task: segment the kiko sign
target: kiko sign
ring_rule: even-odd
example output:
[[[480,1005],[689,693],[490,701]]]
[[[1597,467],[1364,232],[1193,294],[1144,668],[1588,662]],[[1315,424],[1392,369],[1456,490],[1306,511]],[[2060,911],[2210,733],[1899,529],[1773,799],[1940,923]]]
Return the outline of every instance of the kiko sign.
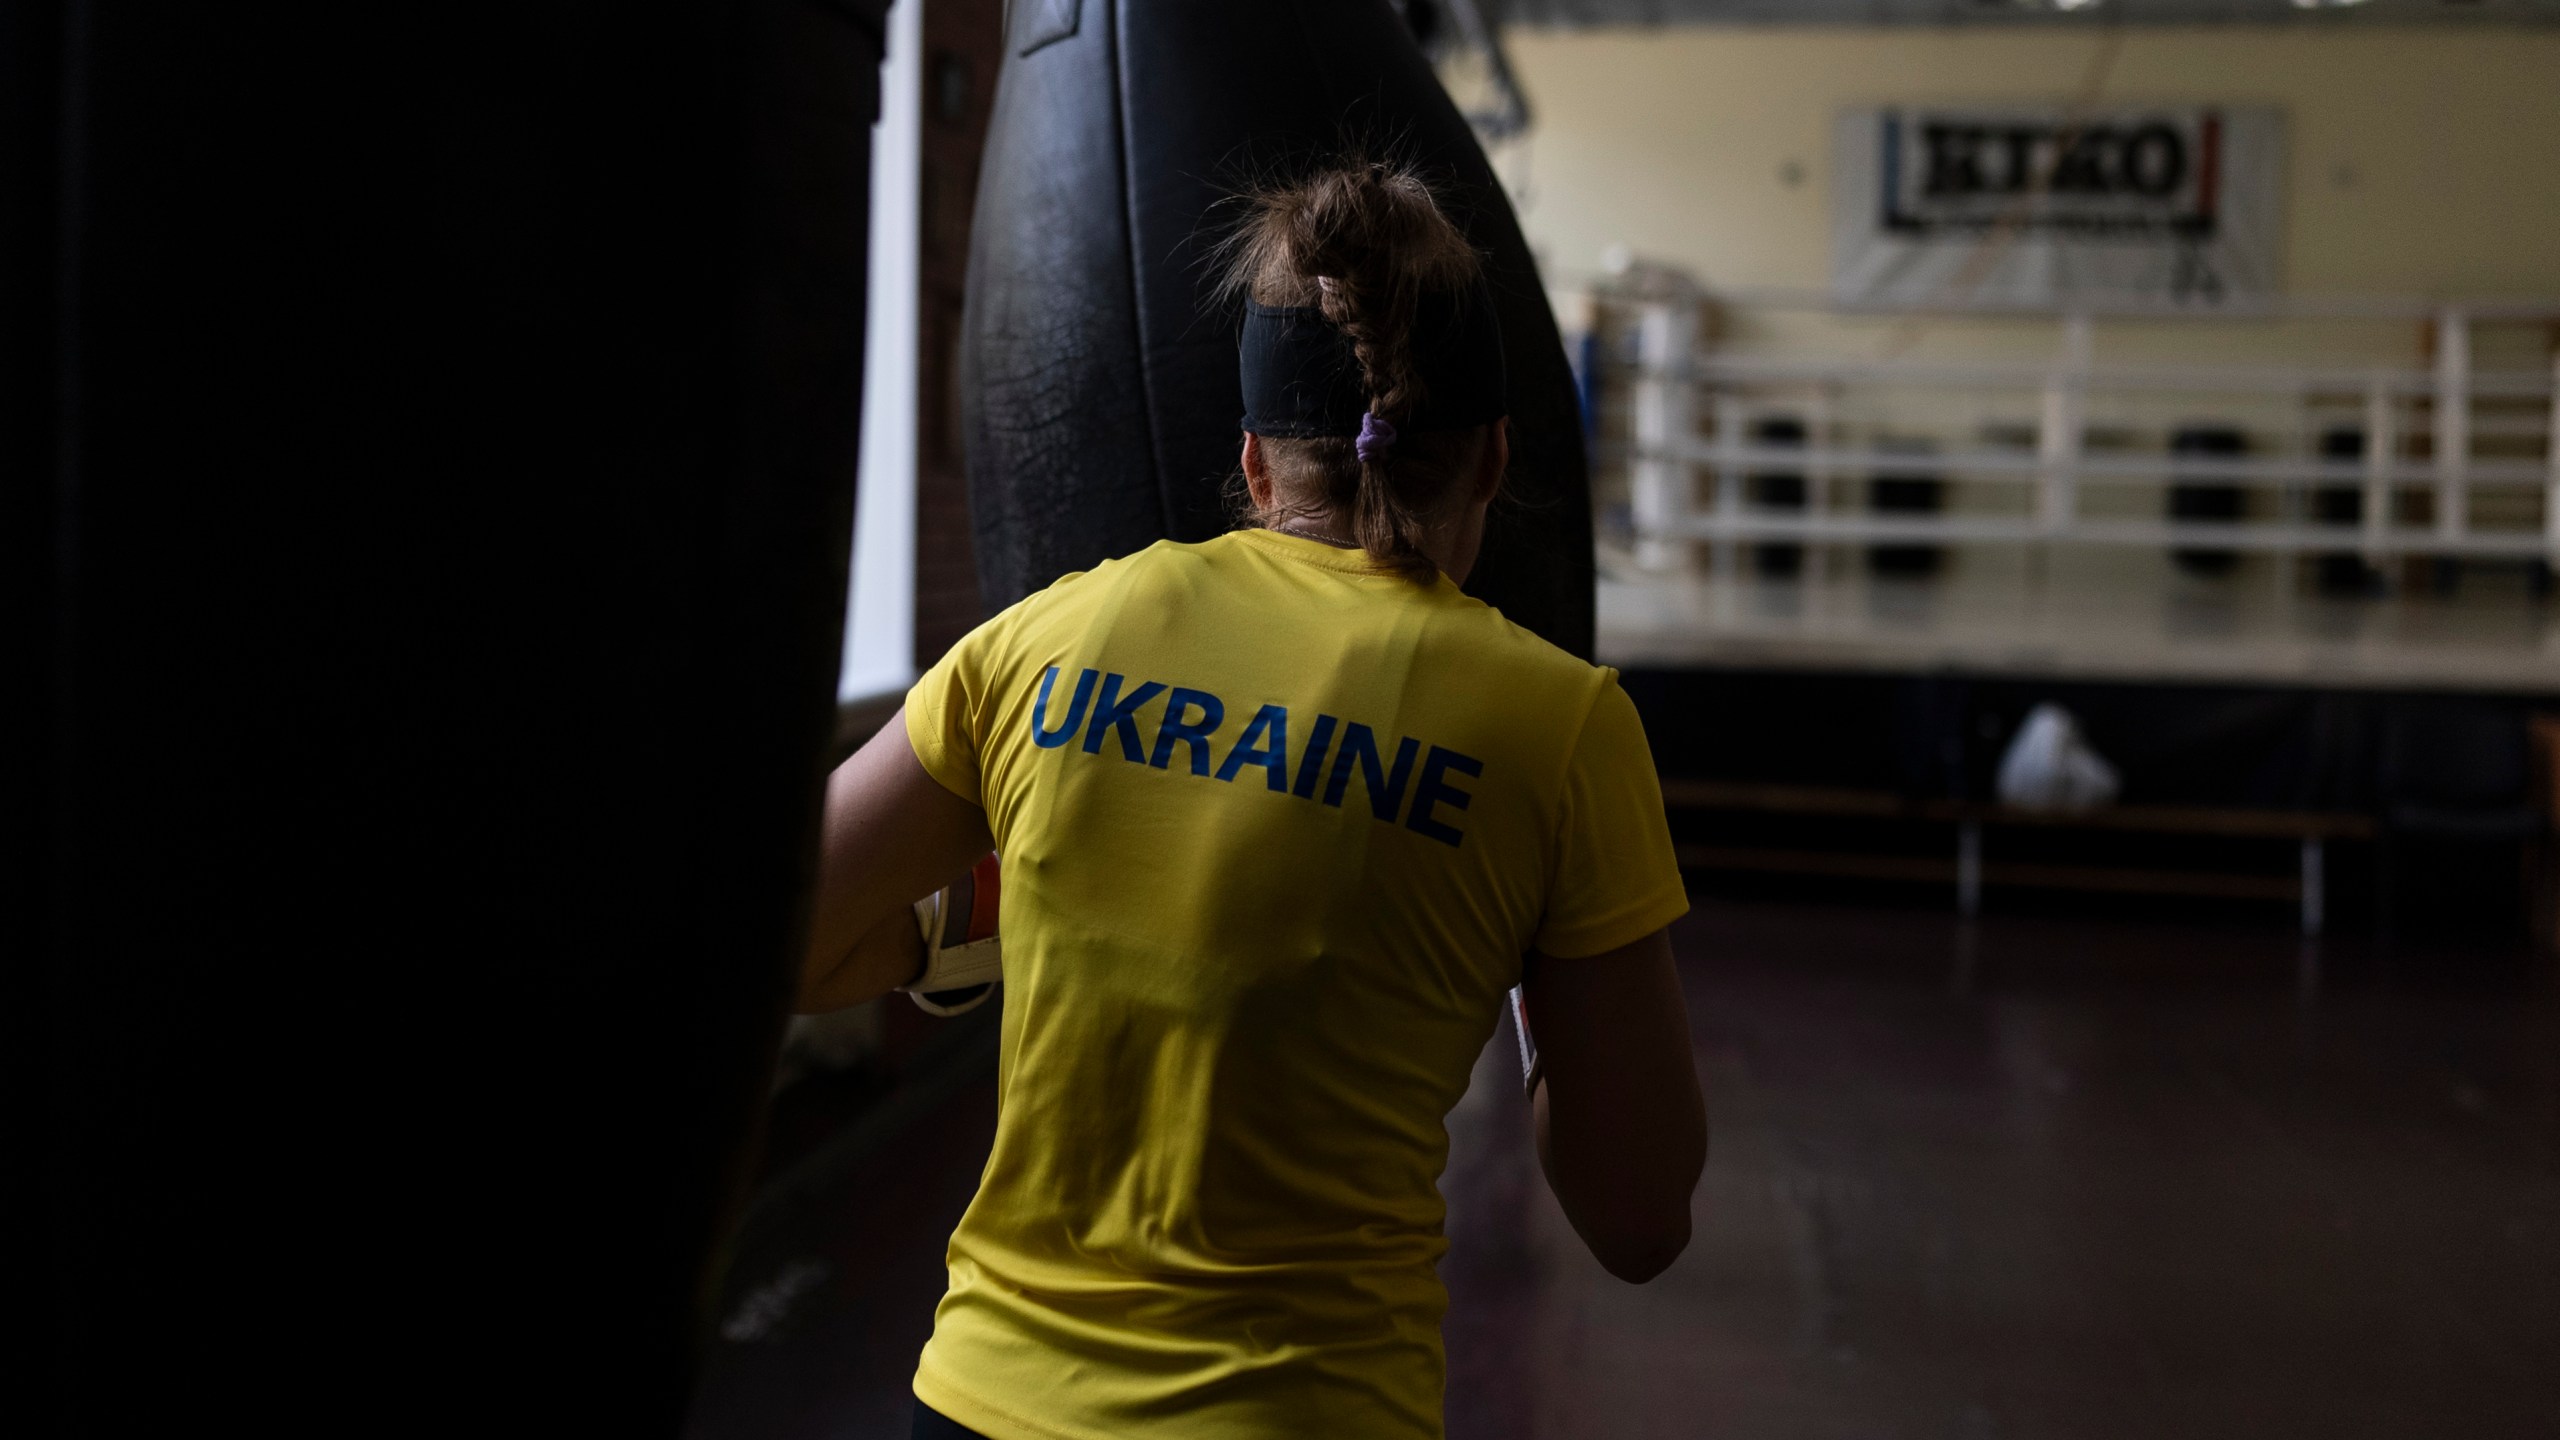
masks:
[[[2279,112],[2263,107],[2145,107],[2101,111],[1937,106],[1868,108],[1845,112],[1836,123],[1832,287],[1843,302],[1886,306],[2048,308],[2095,304],[2206,310],[2245,306],[2275,292],[2280,244],[2283,124]]]

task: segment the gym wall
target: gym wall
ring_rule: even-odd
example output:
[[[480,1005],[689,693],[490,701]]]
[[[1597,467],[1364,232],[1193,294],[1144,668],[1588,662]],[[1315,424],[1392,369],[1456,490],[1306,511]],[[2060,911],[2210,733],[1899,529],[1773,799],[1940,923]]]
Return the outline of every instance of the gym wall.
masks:
[[[1497,159],[1551,287],[1561,293],[1591,279],[1611,243],[1689,268],[1712,286],[1824,287],[1828,282],[1831,122],[1845,106],[1894,101],[2186,100],[2279,105],[2287,115],[2287,182],[2282,286],[2290,293],[2476,296],[2560,293],[2560,121],[2560,30],[2546,27],[2354,28],[2196,26],[2084,29],[1685,27],[1580,31],[1512,29],[1505,42],[1538,121],[1524,141]],[[2312,336],[2278,324],[2220,342],[2287,359],[2305,345],[2371,344],[2390,357],[2407,355],[2411,327],[2398,321],[2351,328],[2328,322]],[[1939,326],[1922,343],[1925,353],[2044,352],[2051,338],[2041,327]]]
[[[1830,285],[1834,118],[1847,107],[1900,102],[2206,102],[2277,107],[2285,122],[2280,294],[2403,300],[2560,297],[2560,86],[2560,28],[2545,26],[1807,26],[1690,25],[1586,30],[1512,28],[1505,42],[1537,123],[1497,159],[1553,297],[1572,328],[1576,294],[1601,277],[1607,247],[1686,268],[1715,292],[1767,287],[1819,295]],[[2040,365],[2055,356],[2059,336],[2051,315],[1846,314],[1745,302],[1723,305],[1718,344],[1741,353]],[[2110,320],[2100,329],[2097,358],[2107,364],[2424,365],[2433,351],[2427,323],[2405,317],[2224,322]],[[2160,438],[2197,419],[2242,426],[2256,442],[2278,446],[2301,418],[2282,395],[2165,393],[2109,399],[2091,425]],[[1944,429],[1950,402],[1970,409],[1986,429],[2033,420],[2020,396],[1887,387],[1861,399],[1867,422]],[[2475,327],[2474,363],[2485,369],[2546,369],[2555,337],[2542,323]],[[2130,550],[2079,550],[2069,563],[2150,593],[2164,557]],[[2011,487],[1956,485],[1946,504],[1959,513],[2015,506]],[[2088,513],[2154,514],[2157,497],[2132,490],[2092,495]],[[2529,495],[2481,496],[2477,514],[2528,523]],[[2000,568],[2018,557],[1977,547],[1967,563]]]

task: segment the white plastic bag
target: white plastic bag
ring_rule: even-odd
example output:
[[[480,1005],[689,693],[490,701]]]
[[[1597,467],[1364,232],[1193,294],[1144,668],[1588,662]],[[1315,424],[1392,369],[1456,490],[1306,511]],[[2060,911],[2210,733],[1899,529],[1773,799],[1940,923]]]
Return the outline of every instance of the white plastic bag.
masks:
[[[2037,811],[2076,812],[2105,806],[2114,800],[2121,786],[2116,771],[2088,744],[2072,714],[2058,705],[2043,702],[2028,714],[2004,755],[1997,774],[1997,793],[2004,804]]]

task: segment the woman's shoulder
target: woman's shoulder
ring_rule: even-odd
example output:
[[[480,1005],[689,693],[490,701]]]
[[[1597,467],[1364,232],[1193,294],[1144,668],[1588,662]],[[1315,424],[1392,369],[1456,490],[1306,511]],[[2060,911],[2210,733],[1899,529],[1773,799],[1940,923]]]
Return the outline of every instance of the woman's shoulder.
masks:
[[[1592,692],[1614,678],[1615,670],[1583,658],[1503,614],[1498,607],[1474,597],[1465,597],[1465,603],[1448,609],[1465,643],[1481,648],[1492,660],[1523,675],[1569,689]]]
[[[1160,539],[1141,549],[1061,576],[1002,615],[1019,626],[1064,621],[1168,587],[1189,595],[1243,572],[1279,569],[1254,543],[1254,533],[1239,531],[1196,542]],[[1443,579],[1423,598],[1431,615],[1424,630],[1445,661],[1475,673],[1483,681],[1587,702],[1613,680],[1615,672],[1578,656],[1506,616],[1496,606],[1469,595]],[[1363,576],[1365,581],[1385,581],[1385,576]]]
[[[1065,572],[1001,610],[990,622],[1010,620],[1017,622],[1031,619],[1046,611],[1090,601],[1118,585],[1129,581],[1149,564],[1151,558],[1173,546],[1174,542],[1160,540],[1130,555],[1106,558],[1089,568]]]

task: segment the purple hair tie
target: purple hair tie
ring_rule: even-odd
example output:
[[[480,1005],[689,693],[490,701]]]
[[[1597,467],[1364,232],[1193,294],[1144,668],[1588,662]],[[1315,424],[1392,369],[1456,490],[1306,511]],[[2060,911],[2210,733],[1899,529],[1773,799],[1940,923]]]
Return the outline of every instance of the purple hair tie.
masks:
[[[1364,465],[1384,460],[1388,451],[1397,441],[1397,430],[1390,422],[1373,413],[1365,413],[1355,446],[1358,461]]]

